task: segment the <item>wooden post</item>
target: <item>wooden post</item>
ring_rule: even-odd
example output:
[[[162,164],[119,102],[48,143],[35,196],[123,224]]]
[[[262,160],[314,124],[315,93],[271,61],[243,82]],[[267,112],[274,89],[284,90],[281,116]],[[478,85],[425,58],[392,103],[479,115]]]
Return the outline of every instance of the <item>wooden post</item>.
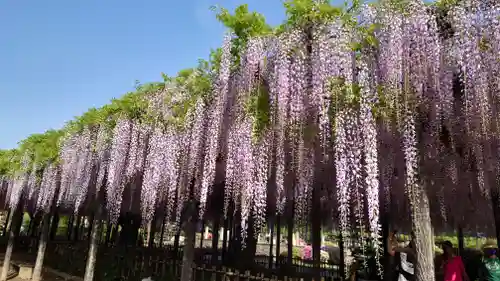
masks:
[[[280,254],[281,234],[281,228],[280,217],[282,217],[278,214],[276,218],[276,231],[277,229],[276,238],[276,254],[275,252],[276,260],[276,266],[278,269],[278,266],[280,258]]]
[[[10,263],[14,246],[15,238],[16,240],[18,226],[22,223],[22,210],[23,202],[22,197],[15,210],[10,212],[12,217],[11,219],[12,223],[9,229],[8,228],[9,237],[4,259],[2,271],[0,277],[0,281],[6,281],[7,279],[8,272],[10,268]]]
[[[269,240],[270,238],[269,255],[269,268],[272,269],[273,261],[273,254],[274,246],[273,248],[274,232],[274,219],[271,219],[269,224],[270,228],[270,233]]]
[[[103,206],[98,202],[97,207],[97,211],[94,217],[94,221],[92,225],[91,235],[90,240],[90,244],[86,266],[84,277],[84,281],[93,281],[95,268],[97,259],[97,254],[100,240],[101,236],[101,229],[102,223],[101,218]]]
[[[42,276],[42,271],[45,252],[47,245],[48,236],[50,227],[50,222],[51,216],[49,212],[48,214],[44,214],[42,224],[42,229],[39,246],[38,247],[38,251],[34,268],[33,270],[32,281],[40,281]]]

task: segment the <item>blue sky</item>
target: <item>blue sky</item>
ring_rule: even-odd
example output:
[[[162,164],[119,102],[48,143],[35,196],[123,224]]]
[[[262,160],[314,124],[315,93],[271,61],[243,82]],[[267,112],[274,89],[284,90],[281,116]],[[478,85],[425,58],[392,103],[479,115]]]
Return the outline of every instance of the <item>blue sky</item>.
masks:
[[[135,79],[142,82],[159,81],[161,72],[173,75],[180,69],[195,66],[198,58],[207,58],[210,49],[220,46],[224,32],[222,25],[218,23],[209,7],[215,4],[231,9],[245,2],[234,0],[146,0],[142,1],[122,0],[101,0],[69,1],[65,0],[29,1],[0,0],[0,149],[17,147],[17,142],[33,133],[40,133],[51,128],[59,128],[74,117],[81,114],[91,107],[97,107],[133,89]],[[265,15],[270,24],[278,24],[285,18],[280,0],[248,0],[250,9],[258,11]]]

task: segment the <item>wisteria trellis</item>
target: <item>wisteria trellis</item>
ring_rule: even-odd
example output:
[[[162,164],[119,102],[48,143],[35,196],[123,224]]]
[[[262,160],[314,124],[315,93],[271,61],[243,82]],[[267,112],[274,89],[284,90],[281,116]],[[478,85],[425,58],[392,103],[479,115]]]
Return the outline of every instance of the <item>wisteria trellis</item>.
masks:
[[[331,166],[335,171],[335,181],[327,183],[321,194],[324,208],[332,213],[349,247],[354,245],[349,240],[353,232],[362,232],[361,239],[373,242],[376,254],[380,254],[380,210],[407,210],[390,215],[393,222],[404,223],[408,212],[415,216],[416,193],[422,185],[430,198],[433,221],[467,222],[470,228],[491,226],[491,193],[496,192],[500,171],[500,4],[468,0],[450,10],[446,19],[451,23],[452,36],[444,36],[436,10],[420,1],[411,1],[404,13],[383,2],[376,7],[364,6],[356,28],[340,21],[316,23],[306,28],[291,28],[278,35],[252,38],[240,56],[241,65],[236,69],[231,66],[231,34],[224,41],[220,71],[214,80],[211,99],[198,98],[188,110],[182,126],[171,126],[160,120],[148,123],[125,115],[120,117],[112,131],[95,125],[61,139],[60,162],[41,167],[30,167],[28,158],[22,162],[22,169],[11,177],[1,177],[1,186],[11,207],[18,205],[23,192],[46,213],[59,186],[57,204],[79,211],[89,196],[102,187],[106,188],[106,208],[110,219],[115,222],[120,214],[124,190],[139,188],[143,223],[150,222],[156,210],[167,207],[167,214],[173,214],[179,223],[182,206],[189,197],[191,183],[203,217],[216,177],[219,159],[225,159],[224,215],[228,215],[230,209],[241,212],[242,237],[246,237],[247,227],[255,227],[256,235],[266,223],[268,194],[274,194],[277,213],[284,214],[284,206],[293,198],[296,209],[293,214],[298,221],[305,221],[312,207],[312,192],[318,179],[329,176],[318,167]],[[166,90],[147,96],[149,107],[165,120],[172,115],[170,105],[159,101],[174,93],[176,99],[186,99],[186,91],[173,83]],[[249,100],[256,94],[267,95],[267,124],[249,108]],[[457,198],[469,201],[482,216],[469,220],[471,214],[455,204]],[[373,36],[378,44],[365,44],[365,36]],[[36,178],[34,171],[42,168],[42,178]],[[371,35],[365,32],[369,26],[376,26]],[[352,43],[358,43],[363,47],[353,50]],[[248,226],[250,215],[255,225]]]

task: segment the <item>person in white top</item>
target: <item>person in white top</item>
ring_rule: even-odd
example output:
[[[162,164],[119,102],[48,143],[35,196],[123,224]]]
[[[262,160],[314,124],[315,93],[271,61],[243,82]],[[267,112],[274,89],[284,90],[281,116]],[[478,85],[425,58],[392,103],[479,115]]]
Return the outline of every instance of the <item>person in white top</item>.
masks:
[[[414,236],[413,232],[412,232],[410,241],[407,247],[403,248],[399,248],[395,250],[400,253],[400,265],[399,272],[398,281],[410,281],[414,280],[414,262],[416,259]]]

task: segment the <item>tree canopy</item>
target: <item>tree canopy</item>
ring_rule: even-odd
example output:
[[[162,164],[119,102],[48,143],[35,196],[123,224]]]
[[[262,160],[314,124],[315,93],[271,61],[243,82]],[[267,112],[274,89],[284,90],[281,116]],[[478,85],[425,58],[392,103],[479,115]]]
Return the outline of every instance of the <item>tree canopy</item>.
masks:
[[[37,165],[41,167],[58,160],[59,139],[71,133],[80,131],[88,127],[104,125],[111,130],[115,125],[117,119],[124,116],[143,122],[158,122],[158,112],[152,112],[148,110],[147,97],[156,95],[160,91],[167,91],[173,87],[183,89],[189,95],[180,101],[167,96],[165,102],[170,108],[173,114],[163,121],[181,125],[189,109],[193,107],[198,98],[209,99],[212,91],[215,74],[219,71],[222,49],[218,48],[210,51],[209,60],[200,59],[196,67],[180,70],[175,77],[170,77],[162,73],[163,81],[141,84],[137,84],[135,91],[127,93],[120,98],[114,99],[108,104],[98,108],[91,108],[83,114],[68,122],[63,128],[34,134],[19,142],[19,148],[10,150],[0,150],[0,175],[6,175],[14,173],[21,168],[19,164],[23,156],[28,155],[31,163],[27,166]],[[284,30],[297,27],[304,28],[308,25],[341,20],[346,24],[357,24],[356,17],[363,3],[359,0],[352,1],[341,6],[334,6],[327,0],[288,0],[283,2],[284,9],[287,17],[281,25],[273,27],[268,24],[262,14],[249,10],[248,4],[243,4],[237,7],[232,13],[226,8],[215,6],[209,8],[216,13],[216,18],[225,26],[232,35],[231,50],[234,68],[240,64],[240,53],[246,48],[250,38],[278,34]],[[248,103],[248,109],[261,124],[256,127],[265,127],[267,120],[267,95],[264,88],[253,93]],[[461,2],[458,0],[442,0],[431,4],[445,11]],[[366,27],[358,26],[367,30],[365,39],[375,44],[374,38],[370,36],[375,30],[375,26]],[[394,7],[402,7],[407,5],[408,0],[390,0],[390,4]]]

